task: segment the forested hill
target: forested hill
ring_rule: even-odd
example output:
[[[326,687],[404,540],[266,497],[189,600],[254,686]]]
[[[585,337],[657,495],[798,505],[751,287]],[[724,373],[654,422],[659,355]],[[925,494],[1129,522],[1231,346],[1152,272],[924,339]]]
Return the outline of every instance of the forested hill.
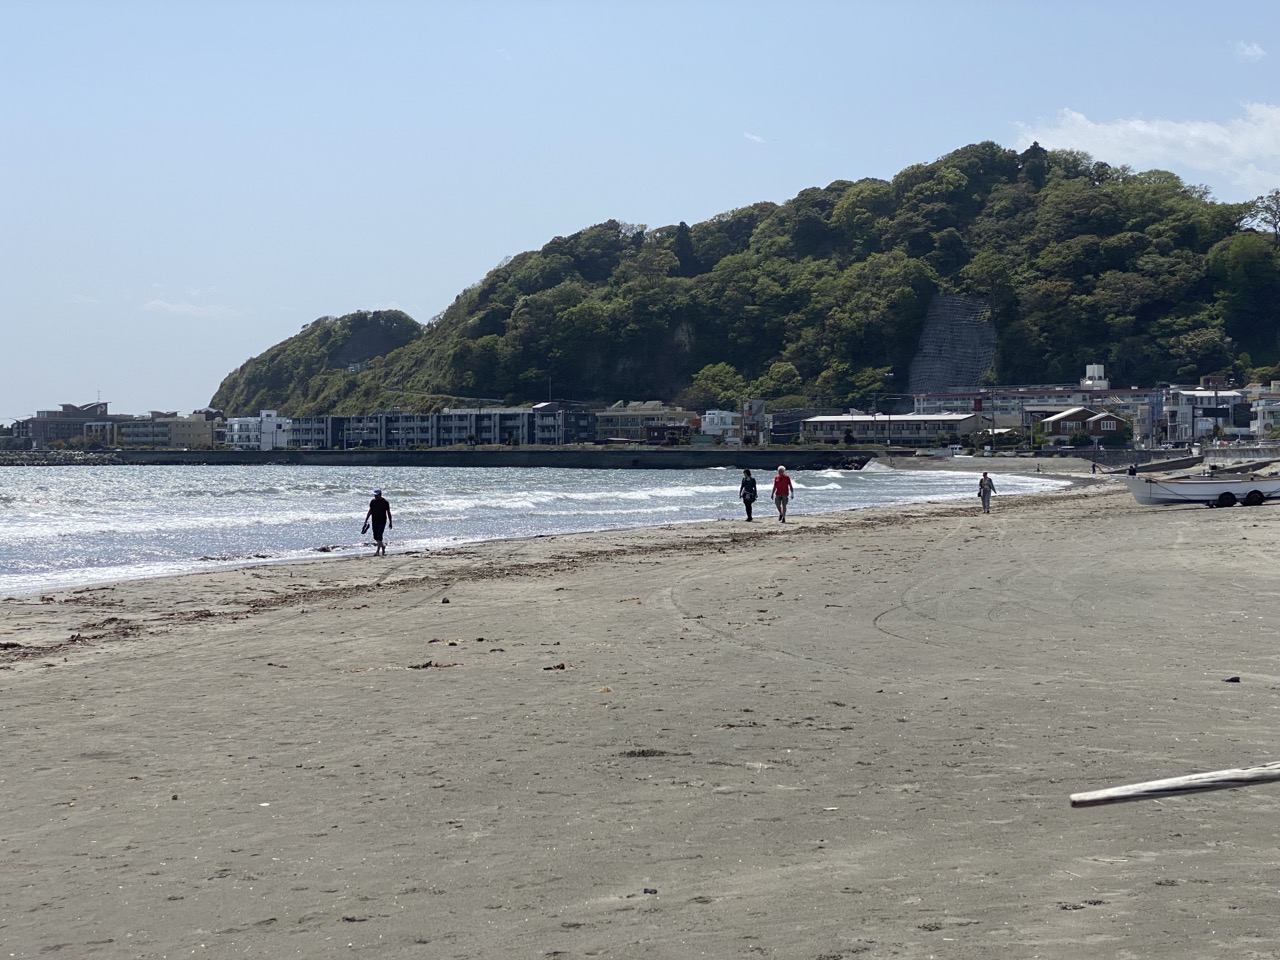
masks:
[[[1030,148],[1020,154],[987,141],[903,170],[890,181],[867,179],[805,190],[784,204],[756,203],[700,223],[651,229],[608,221],[514,257],[493,270],[424,328],[397,311],[321,319],[226,377],[211,404],[236,415],[270,406],[290,415],[363,412],[393,408],[426,411],[466,398],[516,403],[554,398],[588,400],[665,398],[698,407],[731,403],[743,395],[834,405],[851,404],[906,378],[929,302],[939,292],[987,300],[999,337],[992,383],[1076,381],[1087,363],[1103,363],[1116,385],[1194,380],[1202,374],[1225,373],[1244,379],[1280,379],[1280,250],[1275,232],[1278,192],[1254,204],[1223,204],[1168,172],[1112,167],[1078,152]]]

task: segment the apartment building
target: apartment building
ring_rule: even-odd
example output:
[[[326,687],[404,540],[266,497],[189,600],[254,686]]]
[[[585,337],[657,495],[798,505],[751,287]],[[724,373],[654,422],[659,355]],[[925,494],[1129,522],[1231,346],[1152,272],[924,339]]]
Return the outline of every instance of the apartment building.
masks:
[[[646,442],[650,435],[650,428],[690,427],[690,422],[699,419],[699,414],[677,406],[669,407],[659,400],[626,402],[620,401],[601,411],[596,411],[596,433],[599,438]]]
[[[234,449],[267,451],[286,448],[289,444],[289,419],[279,416],[275,410],[262,410],[257,417],[245,417],[229,418],[226,422],[226,445]]]
[[[978,413],[941,412],[933,414],[894,414],[884,413],[827,415],[811,417],[803,421],[803,432],[820,441],[839,442],[847,438],[856,443],[879,443],[887,446],[930,447],[945,445],[952,437],[965,435],[984,428]]]

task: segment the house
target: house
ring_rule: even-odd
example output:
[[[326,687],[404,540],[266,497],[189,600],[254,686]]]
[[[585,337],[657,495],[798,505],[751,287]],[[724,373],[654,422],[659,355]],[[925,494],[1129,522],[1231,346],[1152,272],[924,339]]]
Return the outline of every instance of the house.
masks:
[[[1075,407],[1040,419],[1038,423],[1047,443],[1064,443],[1072,437],[1082,434],[1087,435],[1094,443],[1115,436],[1131,427],[1129,421],[1117,414],[1109,411],[1100,411],[1085,407]]]

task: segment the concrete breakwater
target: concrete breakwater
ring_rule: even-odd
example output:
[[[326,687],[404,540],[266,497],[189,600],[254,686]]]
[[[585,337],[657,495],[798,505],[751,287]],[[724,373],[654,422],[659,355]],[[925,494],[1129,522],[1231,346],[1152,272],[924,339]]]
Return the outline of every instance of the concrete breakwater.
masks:
[[[0,451],[0,467],[7,466],[95,466],[120,464],[125,461],[114,453],[55,450],[47,451]]]

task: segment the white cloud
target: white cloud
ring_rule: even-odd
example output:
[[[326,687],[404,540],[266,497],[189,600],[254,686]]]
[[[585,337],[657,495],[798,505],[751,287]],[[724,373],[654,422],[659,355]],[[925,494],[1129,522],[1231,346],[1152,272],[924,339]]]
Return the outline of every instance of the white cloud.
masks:
[[[1242,59],[1250,61],[1256,61],[1266,57],[1266,52],[1260,45],[1255,42],[1247,41],[1238,41],[1236,48],[1237,56]]]
[[[744,131],[742,136],[751,141],[757,143],[764,143],[766,142],[764,138],[754,133]]]
[[[1128,164],[1138,170],[1169,169],[1191,183],[1205,181],[1218,198],[1234,201],[1250,199],[1280,186],[1280,105],[1260,103],[1243,104],[1243,115],[1224,122],[1206,121],[1121,119],[1097,122],[1076,111],[1065,108],[1053,123],[1017,124],[1019,136],[1024,146],[1035,140],[1048,149],[1078,149],[1112,165]]]
[[[71,299],[74,304],[81,305],[95,306],[101,304],[100,300],[85,294],[74,294]]]
[[[153,312],[165,313],[170,315],[202,319],[231,319],[241,316],[240,312],[232,308],[221,305],[198,305],[187,302],[171,302],[159,299],[153,299],[144,304],[143,309]]]

